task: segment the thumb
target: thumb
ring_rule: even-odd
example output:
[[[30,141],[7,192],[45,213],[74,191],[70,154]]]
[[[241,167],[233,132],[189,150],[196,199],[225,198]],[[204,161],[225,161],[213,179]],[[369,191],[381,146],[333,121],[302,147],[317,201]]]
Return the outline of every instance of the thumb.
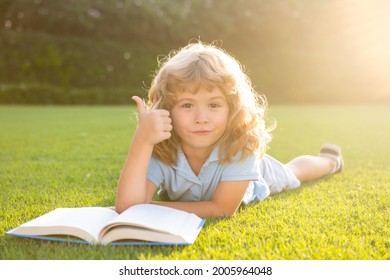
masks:
[[[146,112],[146,107],[143,101],[140,97],[136,96],[134,96],[133,95],[132,100],[136,103],[138,111],[138,115],[140,115]]]

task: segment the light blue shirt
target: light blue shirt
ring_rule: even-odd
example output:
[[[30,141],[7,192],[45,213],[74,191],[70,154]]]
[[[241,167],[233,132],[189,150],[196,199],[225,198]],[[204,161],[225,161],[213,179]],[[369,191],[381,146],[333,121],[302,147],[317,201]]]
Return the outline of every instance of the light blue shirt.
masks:
[[[269,195],[270,191],[265,181],[261,175],[258,159],[255,154],[244,160],[239,161],[239,155],[236,155],[230,163],[220,164],[218,154],[218,146],[212,152],[197,176],[192,170],[184,154],[180,149],[177,153],[177,165],[172,166],[167,165],[152,157],[150,163],[147,177],[153,184],[159,188],[159,194],[165,196],[174,201],[206,201],[211,200],[219,182],[228,181],[243,181],[247,180],[251,181],[243,199],[244,204],[254,201],[263,200]]]

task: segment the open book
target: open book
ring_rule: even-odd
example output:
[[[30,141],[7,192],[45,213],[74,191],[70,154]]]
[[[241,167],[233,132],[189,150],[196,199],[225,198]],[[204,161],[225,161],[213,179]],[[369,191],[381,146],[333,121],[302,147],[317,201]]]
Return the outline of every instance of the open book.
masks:
[[[41,216],[7,232],[8,235],[49,240],[97,244],[127,245],[138,244],[145,241],[148,244],[175,245],[185,245],[192,244],[197,237],[205,221],[193,214],[167,207],[150,204],[139,204],[131,207],[120,214],[109,208],[99,207],[67,208],[59,208]]]

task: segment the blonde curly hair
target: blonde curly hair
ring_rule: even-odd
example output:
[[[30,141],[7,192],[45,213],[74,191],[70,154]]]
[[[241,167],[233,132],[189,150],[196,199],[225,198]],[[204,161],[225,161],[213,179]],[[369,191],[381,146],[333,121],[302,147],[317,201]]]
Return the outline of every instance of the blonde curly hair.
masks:
[[[148,93],[148,107],[162,109],[170,111],[174,107],[176,100],[176,92],[190,85],[195,87],[195,92],[202,87],[208,90],[218,87],[225,94],[229,107],[229,114],[228,125],[225,132],[219,140],[219,159],[221,163],[230,162],[234,156],[240,153],[240,159],[244,159],[256,152],[261,156],[266,152],[267,144],[271,139],[270,129],[266,127],[264,118],[267,106],[266,98],[255,91],[252,86],[249,78],[244,72],[239,62],[225,51],[214,45],[198,42],[192,43],[177,51],[173,51],[160,62],[160,66],[157,70]],[[169,165],[176,164],[176,152],[180,145],[180,139],[173,130],[172,137],[154,146],[153,155],[159,160]]]

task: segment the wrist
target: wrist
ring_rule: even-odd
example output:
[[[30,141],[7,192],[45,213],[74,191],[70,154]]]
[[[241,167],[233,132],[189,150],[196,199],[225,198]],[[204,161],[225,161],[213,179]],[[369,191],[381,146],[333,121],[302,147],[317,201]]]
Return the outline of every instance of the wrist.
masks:
[[[151,154],[153,150],[154,146],[154,144],[149,143],[142,138],[143,137],[138,137],[138,135],[135,135],[132,141],[131,148],[131,150],[134,150],[138,152],[143,152],[149,154],[149,153]]]
[[[132,142],[140,146],[147,146],[153,148],[155,143],[149,138],[151,138],[150,136],[154,134],[152,133],[154,132],[150,131],[137,130],[134,135],[133,138]]]

